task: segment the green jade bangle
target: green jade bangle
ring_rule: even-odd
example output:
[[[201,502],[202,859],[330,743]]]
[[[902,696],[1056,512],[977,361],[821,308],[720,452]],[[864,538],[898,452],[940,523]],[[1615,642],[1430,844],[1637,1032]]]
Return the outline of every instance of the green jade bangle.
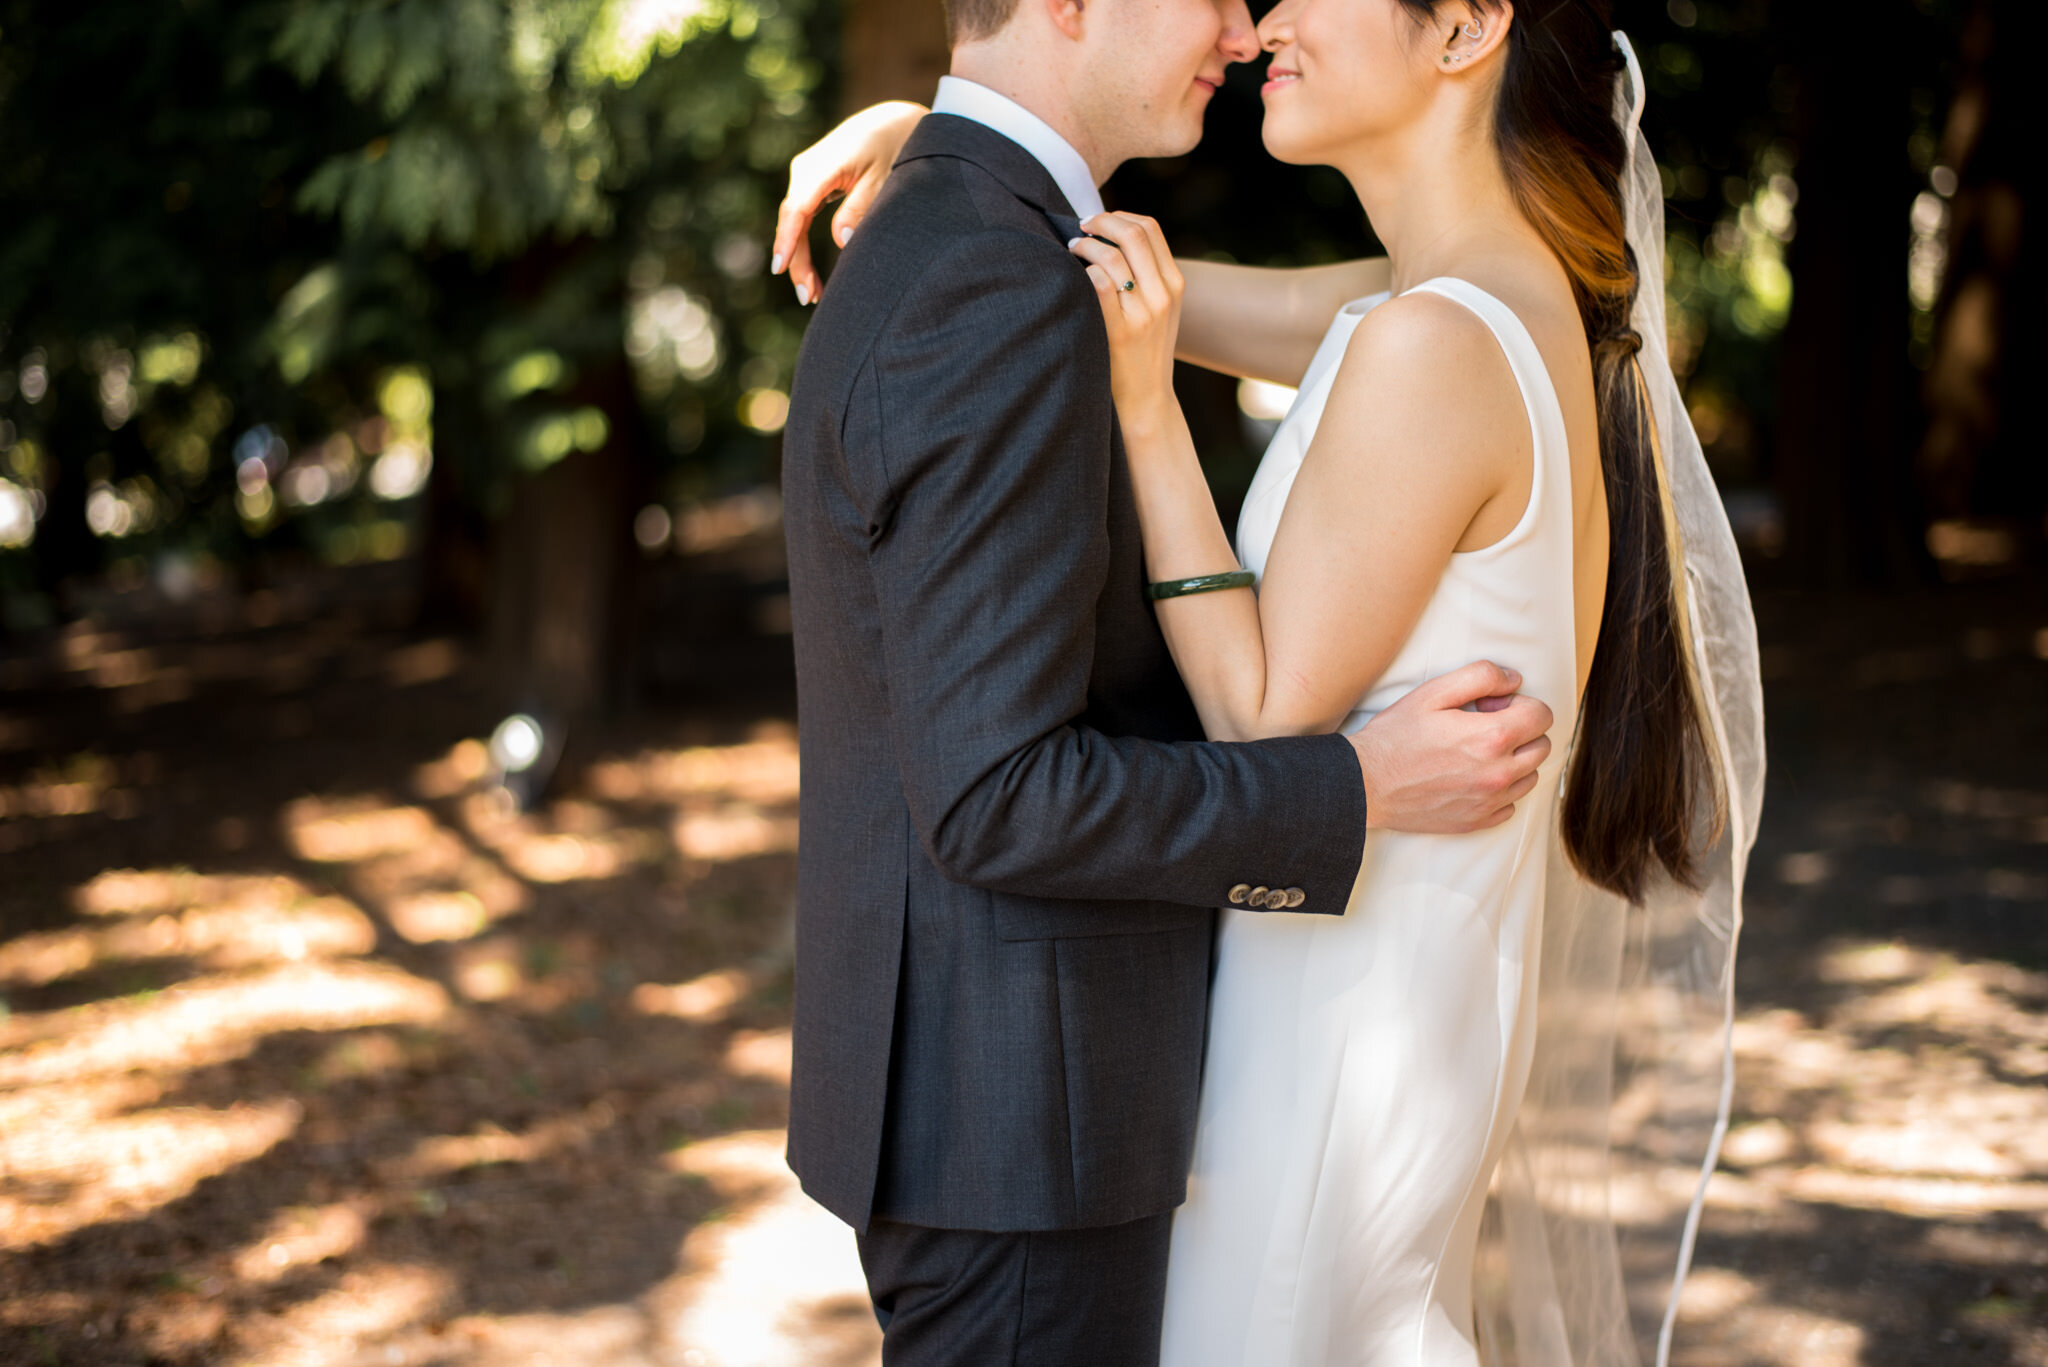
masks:
[[[1152,583],[1147,586],[1147,597],[1154,601],[1221,590],[1253,587],[1257,578],[1251,570],[1239,570]]]

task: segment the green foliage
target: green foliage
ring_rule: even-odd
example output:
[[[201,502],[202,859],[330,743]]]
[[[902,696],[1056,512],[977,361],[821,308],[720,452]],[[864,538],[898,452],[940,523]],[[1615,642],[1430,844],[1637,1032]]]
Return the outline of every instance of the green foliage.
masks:
[[[765,288],[759,261],[787,157],[821,129],[812,105],[831,22],[807,0],[126,0],[71,8],[0,1],[0,317],[0,474],[43,511],[30,547],[0,550],[0,598],[120,559],[190,550],[231,560],[258,543],[332,550],[336,532],[404,511],[375,492],[418,482],[354,478],[383,458],[396,428],[384,410],[392,376],[420,376],[437,399],[429,440],[455,494],[487,512],[502,505],[511,480],[576,450],[620,440],[654,480],[708,481],[760,470],[769,439],[740,423],[742,395],[786,386],[802,324],[793,302]],[[87,503],[109,493],[129,509],[117,533],[86,525]],[[311,481],[291,475],[310,461],[332,467]]]
[[[107,0],[89,6],[0,0],[0,504],[0,630],[50,619],[63,578],[115,565],[237,559],[258,546],[348,558],[400,546],[431,447],[435,495],[490,518],[528,474],[600,445],[631,455],[641,491],[669,498],[764,472],[805,319],[761,259],[788,156],[816,135],[838,7],[809,0]],[[1718,472],[1737,483],[1767,476],[1781,332],[1797,295],[1787,264],[1800,221],[1800,96],[1837,55],[1789,0],[1619,0],[1615,17],[1642,53],[1653,95],[1644,126],[1667,180],[1673,354]],[[1181,250],[1247,261],[1311,264],[1376,248],[1348,187],[1332,169],[1281,167],[1259,148],[1256,77],[1240,68],[1215,104],[1204,145],[1188,158],[1126,167],[1111,200],[1161,217]],[[1911,0],[1883,18],[1911,29],[1911,134],[1899,157],[1925,183],[1949,99],[1962,0]],[[1938,262],[1922,250],[1915,336],[1925,352]],[[391,396],[415,385],[431,402],[402,419]],[[1248,474],[1249,451],[1204,451],[1224,462]],[[1226,395],[1214,429],[1232,441]]]

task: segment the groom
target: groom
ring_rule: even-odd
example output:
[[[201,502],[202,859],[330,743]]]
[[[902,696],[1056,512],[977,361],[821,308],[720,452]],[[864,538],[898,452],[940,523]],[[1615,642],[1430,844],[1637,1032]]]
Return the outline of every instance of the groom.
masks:
[[[1214,907],[1229,904],[1271,914],[1343,914],[1371,826],[1452,832],[1487,824],[1541,759],[1549,711],[1525,698],[1486,715],[1462,708],[1515,687],[1513,675],[1480,663],[1416,691],[1351,738],[1329,734],[1242,744],[1207,744],[1148,604],[1139,525],[1111,397],[1109,359],[1096,298],[1065,244],[1101,205],[1096,187],[1124,159],[1189,151],[1226,66],[1257,52],[1244,0],[952,0],[953,70],[837,271],[807,336],[793,391],[783,467],[804,771],[789,1162],[810,1194],[854,1227],[891,1367],[1155,1364],[1170,1212],[1185,1199],[1204,1037]]]

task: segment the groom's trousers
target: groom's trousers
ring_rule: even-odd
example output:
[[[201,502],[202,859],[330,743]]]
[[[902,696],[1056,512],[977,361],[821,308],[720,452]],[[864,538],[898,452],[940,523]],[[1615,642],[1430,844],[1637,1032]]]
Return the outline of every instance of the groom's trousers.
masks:
[[[1157,1367],[1171,1215],[1165,1213],[1105,1228],[1025,1232],[992,1232],[931,1229],[877,1218],[857,1241],[878,1318],[884,1326],[883,1367]]]

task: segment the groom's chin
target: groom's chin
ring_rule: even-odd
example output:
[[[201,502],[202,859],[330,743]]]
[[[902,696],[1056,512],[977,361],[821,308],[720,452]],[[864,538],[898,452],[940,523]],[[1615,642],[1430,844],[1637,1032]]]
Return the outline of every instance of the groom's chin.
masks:
[[[1138,156],[1147,159],[1162,159],[1182,157],[1192,152],[1200,142],[1203,132],[1203,122],[1198,112],[1182,127],[1158,129],[1150,143]]]

